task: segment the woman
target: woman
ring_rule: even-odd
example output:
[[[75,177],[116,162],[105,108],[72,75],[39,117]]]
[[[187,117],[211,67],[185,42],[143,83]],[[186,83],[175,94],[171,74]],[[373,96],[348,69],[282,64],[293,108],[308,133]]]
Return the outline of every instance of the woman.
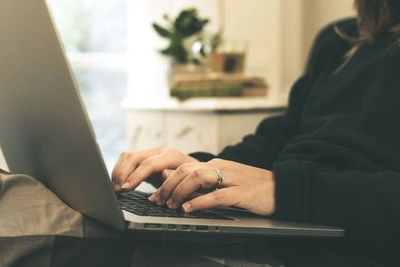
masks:
[[[261,215],[270,215],[278,219],[316,223],[341,227],[346,229],[345,241],[328,250],[336,252],[343,248],[350,249],[345,259],[354,259],[355,255],[363,255],[354,261],[362,260],[367,253],[374,258],[388,262],[400,239],[400,121],[398,115],[400,111],[400,0],[356,0],[355,4],[359,19],[342,21],[323,30],[316,39],[305,73],[293,87],[287,112],[281,116],[264,120],[253,135],[246,136],[240,144],[228,147],[216,156],[206,153],[197,153],[186,155],[174,149],[158,148],[143,151],[123,153],[113,171],[113,183],[117,191],[131,190],[144,180],[161,173],[165,180],[158,190],[148,199],[159,205],[166,205],[172,209],[181,208],[187,212],[218,206],[236,206]],[[189,201],[184,199],[198,189],[209,189],[221,187]],[[218,180],[216,173],[224,178]]]

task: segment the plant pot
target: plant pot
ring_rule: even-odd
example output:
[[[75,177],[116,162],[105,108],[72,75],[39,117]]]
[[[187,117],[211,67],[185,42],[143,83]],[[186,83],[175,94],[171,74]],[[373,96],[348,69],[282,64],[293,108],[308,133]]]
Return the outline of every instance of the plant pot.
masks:
[[[215,52],[210,54],[210,71],[216,73],[237,74],[241,74],[244,72],[245,62],[245,53],[243,52]]]

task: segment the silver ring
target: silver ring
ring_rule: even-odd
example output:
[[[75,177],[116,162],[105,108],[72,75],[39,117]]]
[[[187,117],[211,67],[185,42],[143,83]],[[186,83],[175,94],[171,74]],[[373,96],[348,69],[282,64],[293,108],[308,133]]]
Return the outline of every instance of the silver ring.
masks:
[[[223,176],[221,172],[219,171],[221,170],[216,169],[217,179],[217,181],[216,190],[220,189],[222,186],[223,180]]]

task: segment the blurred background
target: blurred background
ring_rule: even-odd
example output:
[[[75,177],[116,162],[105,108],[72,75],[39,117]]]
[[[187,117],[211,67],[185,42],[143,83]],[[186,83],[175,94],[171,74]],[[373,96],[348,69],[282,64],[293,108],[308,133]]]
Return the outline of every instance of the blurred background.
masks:
[[[220,125],[229,121],[229,117],[223,117],[227,110],[231,111],[233,116],[253,116],[254,110],[263,111],[259,118],[255,118],[253,124],[257,123],[266,111],[277,107],[284,108],[291,85],[301,74],[315,35],[324,25],[337,19],[354,15],[353,1],[347,0],[150,0],[144,1],[126,0],[47,0],[51,9],[95,131],[97,139],[110,171],[122,151],[149,147],[157,145],[174,145],[167,136],[163,138],[163,130],[181,119],[191,121],[174,134],[174,138],[186,138],[186,143],[191,145],[199,139],[205,146],[184,146],[188,151],[200,149],[216,152],[221,146],[238,141],[234,138],[225,141],[218,141],[227,137],[216,137],[219,144],[213,147],[213,137],[209,137],[194,128],[193,123],[200,114],[207,124],[215,117],[206,118],[211,112],[217,116],[213,126],[217,135],[221,135]],[[176,61],[159,51],[168,47],[168,39],[154,29],[153,22],[168,30],[180,13],[188,9],[195,9],[198,18],[208,20],[199,33],[188,39],[190,53],[199,54],[202,47],[200,43],[217,34],[222,38],[219,49],[239,42],[245,56],[240,75],[210,74],[210,63],[205,55],[198,63],[193,60],[184,64],[184,75],[171,76],[171,69],[176,70]],[[213,99],[212,105],[208,105],[205,112],[204,104],[172,97],[171,80],[188,82],[191,87],[207,80],[207,86],[218,84],[221,88],[227,84],[232,87],[232,79],[235,86],[248,78],[261,80],[268,92],[253,90],[258,99],[224,97],[215,101],[215,95],[203,95],[208,99]],[[151,123],[153,128],[146,130],[145,124],[133,126],[141,119]],[[4,160],[0,152],[0,167],[6,168]],[[170,111],[173,117],[180,112],[181,117],[166,118]],[[243,131],[249,133],[254,130],[254,125]],[[160,126],[161,130],[154,129],[154,125]],[[223,127],[233,127],[234,122]],[[192,131],[194,137],[187,137]]]

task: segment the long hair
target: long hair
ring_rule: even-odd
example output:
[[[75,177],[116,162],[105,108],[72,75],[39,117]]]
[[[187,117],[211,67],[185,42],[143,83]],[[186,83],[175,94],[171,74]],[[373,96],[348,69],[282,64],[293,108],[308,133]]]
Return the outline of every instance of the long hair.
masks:
[[[347,59],[351,58],[360,47],[367,43],[373,43],[381,34],[392,34],[397,38],[397,42],[400,43],[400,0],[355,0],[355,8],[358,16],[358,28],[359,36],[351,36],[341,31],[337,26],[335,29],[338,35],[352,44],[351,50],[346,54],[345,58]]]

